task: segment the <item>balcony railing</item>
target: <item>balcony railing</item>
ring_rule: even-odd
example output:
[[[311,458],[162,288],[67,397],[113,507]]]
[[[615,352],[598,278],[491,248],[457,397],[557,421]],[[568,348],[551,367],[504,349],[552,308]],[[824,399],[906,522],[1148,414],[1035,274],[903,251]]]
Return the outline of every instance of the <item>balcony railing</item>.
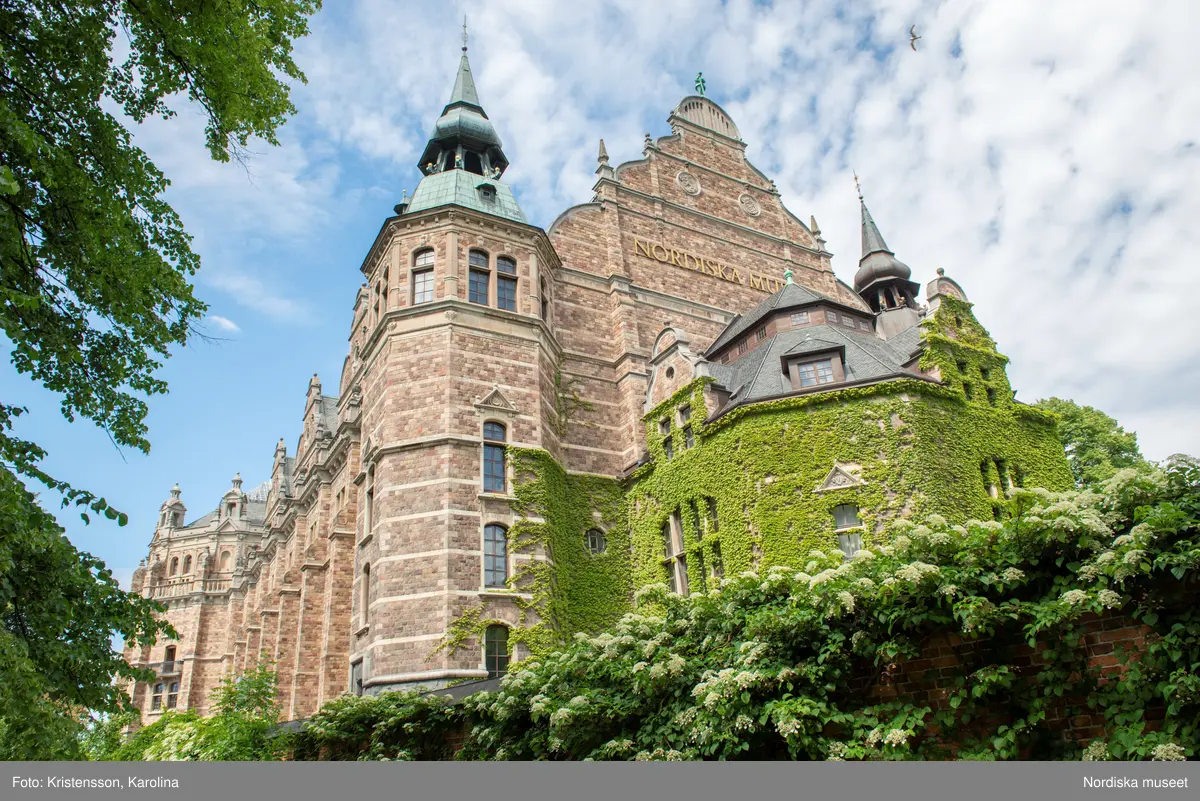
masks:
[[[174,661],[166,661],[154,663],[149,663],[145,666],[154,671],[160,676],[175,675],[180,673],[182,669],[182,661],[176,660]]]

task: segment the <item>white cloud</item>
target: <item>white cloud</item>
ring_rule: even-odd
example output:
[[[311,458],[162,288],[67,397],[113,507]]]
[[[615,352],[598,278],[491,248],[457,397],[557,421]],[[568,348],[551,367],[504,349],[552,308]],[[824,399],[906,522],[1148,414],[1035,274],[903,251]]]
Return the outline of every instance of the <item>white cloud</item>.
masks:
[[[413,164],[453,84],[462,12],[470,16],[470,55],[481,98],[513,164],[508,174],[530,219],[545,226],[566,206],[590,199],[597,139],[604,137],[614,163],[640,157],[643,131],[664,135],[666,115],[703,69],[711,95],[732,114],[748,144],[748,157],[775,180],[792,212],[818,217],[840,278],[851,280],[859,254],[859,216],[850,170],[860,173],[868,204],[890,245],[923,283],[941,266],[961,282],[1011,362],[1010,374],[1024,401],[1055,394],[1100,407],[1139,432],[1147,454],[1158,458],[1180,449],[1200,454],[1200,426],[1184,400],[1200,392],[1200,344],[1189,309],[1200,288],[1193,260],[1199,244],[1200,87],[1180,77],[1197,73],[1200,56],[1187,33],[1200,23],[1200,4],[1179,0],[1159,4],[1153,14],[1120,0],[1061,3],[891,0],[850,6],[830,0],[765,6],[749,0],[567,3],[508,0],[446,4],[360,0],[321,13],[296,56],[311,81],[293,94],[301,113],[284,130],[284,146],[255,160],[253,182],[233,168],[197,160],[195,141],[176,154],[165,141],[165,168],[188,203],[213,205],[197,228],[198,242],[249,241],[264,251],[277,239],[310,237],[356,209],[356,197],[397,196],[416,182]],[[265,273],[234,260],[200,277],[249,307],[280,319],[303,319],[307,304],[273,291]],[[915,54],[907,44],[912,23],[923,37]],[[355,264],[368,244],[346,257]]]
[[[241,330],[239,326],[231,320],[219,315],[211,314],[206,318],[219,328],[230,333],[236,333]]]

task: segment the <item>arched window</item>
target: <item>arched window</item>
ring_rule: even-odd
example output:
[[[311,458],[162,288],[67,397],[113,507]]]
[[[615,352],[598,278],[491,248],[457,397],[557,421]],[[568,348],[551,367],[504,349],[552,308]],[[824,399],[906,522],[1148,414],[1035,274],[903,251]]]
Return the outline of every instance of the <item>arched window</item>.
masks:
[[[173,576],[178,573],[179,561],[179,557],[173,557],[170,564],[170,568],[169,575]]]
[[[504,425],[493,422],[486,422],[483,427],[484,450],[483,457],[483,492],[506,493],[505,445],[506,437],[506,429]]]
[[[182,512],[175,512],[173,518],[173,525],[176,527],[182,527],[184,523],[184,517]]]
[[[360,592],[361,625],[365,626],[370,623],[370,563],[365,563],[362,568]]]
[[[607,547],[606,538],[604,532],[596,528],[594,528],[587,531],[586,536],[586,545],[589,551],[593,554],[601,554],[605,552]]]
[[[516,262],[508,257],[498,257],[496,261],[497,273],[497,308],[517,312],[517,277]]]
[[[478,250],[470,250],[468,255],[469,273],[468,298],[469,302],[485,305],[489,305],[490,263],[488,253]]]
[[[414,257],[414,266],[412,276],[412,303],[416,304],[434,301],[434,253],[432,249],[426,249],[416,253]]]
[[[220,561],[219,563],[221,571],[227,571],[230,567],[232,557],[230,551],[223,551],[220,557]]]
[[[484,527],[484,578],[486,587],[505,587],[508,576],[507,547],[507,531],[502,525],[490,524]]]
[[[183,566],[183,572],[185,575],[191,573],[192,569],[192,557],[190,554],[185,556]]]
[[[498,678],[506,674],[509,662],[508,645],[508,628],[501,625],[493,625],[486,628],[484,637],[485,649],[485,663],[489,679]]]
[[[478,153],[467,151],[464,154],[464,168],[469,172],[478,175],[483,175],[482,161]]]

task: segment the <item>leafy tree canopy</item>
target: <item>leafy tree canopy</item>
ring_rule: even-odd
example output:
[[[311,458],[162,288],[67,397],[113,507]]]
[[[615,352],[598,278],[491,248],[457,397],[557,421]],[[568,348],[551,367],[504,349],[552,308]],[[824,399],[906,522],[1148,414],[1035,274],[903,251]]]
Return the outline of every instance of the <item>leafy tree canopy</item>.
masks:
[[[179,217],[162,197],[169,180],[134,143],[126,122],[173,116],[168,100],[183,94],[204,111],[208,153],[220,162],[241,158],[253,137],[276,145],[276,130],[293,111],[287,82],[304,78],[291,57],[293,42],[303,35],[321,0],[78,0],[8,0],[0,4],[0,332],[10,343],[13,366],[61,396],[61,410],[68,420],[91,419],[118,444],[148,450],[146,397],[167,391],[155,372],[172,347],[185,344],[206,307],[193,293],[190,279],[200,264]],[[25,411],[0,402],[0,688],[0,758],[54,757],[72,751],[71,737],[90,710],[117,712],[122,693],[112,680],[133,675],[108,644],[114,631],[137,643],[165,631],[153,618],[154,604],[121,592],[102,562],[75,549],[17,476],[38,480],[78,507],[85,522],[99,513],[124,525],[127,518],[91,492],[73,487],[39,469],[44,450],[11,435],[13,418]]]
[[[1077,487],[1096,486],[1110,478],[1120,469],[1140,466],[1146,464],[1137,445],[1136,433],[1124,430],[1114,418],[1091,406],[1081,406],[1073,401],[1052,397],[1037,401],[1034,406],[1059,415],[1058,429]]]

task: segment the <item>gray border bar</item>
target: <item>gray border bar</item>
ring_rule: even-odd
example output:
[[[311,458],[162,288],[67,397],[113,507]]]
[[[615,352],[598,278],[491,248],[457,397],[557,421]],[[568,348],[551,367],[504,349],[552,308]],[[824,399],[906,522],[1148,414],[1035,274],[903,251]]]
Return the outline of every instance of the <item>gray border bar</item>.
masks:
[[[285,763],[2,763],[0,799],[20,801],[172,799],[178,801],[208,801],[249,798],[258,801],[361,798],[424,801],[446,799],[453,801],[604,801],[649,799],[653,801],[755,801],[762,799],[921,801],[1010,801],[1032,799],[1059,801],[1191,800],[1200,798],[1200,763],[1071,763],[1053,762],[967,763],[407,763],[289,762]],[[1177,786],[1159,789],[1144,782],[1169,782]]]

